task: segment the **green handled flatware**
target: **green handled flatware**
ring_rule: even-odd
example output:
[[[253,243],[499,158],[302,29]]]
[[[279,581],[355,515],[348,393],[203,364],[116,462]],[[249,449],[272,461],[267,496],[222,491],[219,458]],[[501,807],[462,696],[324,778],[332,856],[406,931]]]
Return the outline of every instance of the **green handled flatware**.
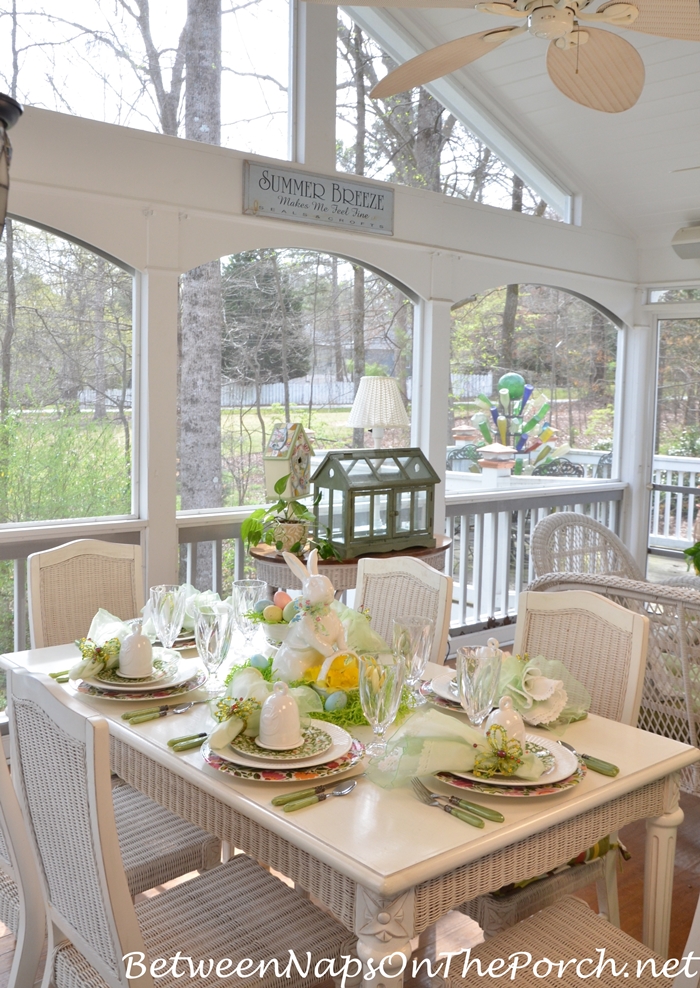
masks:
[[[466,811],[471,814],[482,817],[487,820],[500,823],[504,822],[505,818],[500,812],[473,802],[454,796],[449,797],[436,793],[429,789],[418,778],[412,779],[412,784],[416,792],[420,791],[427,797],[439,800]]]
[[[194,701],[187,702],[175,705],[161,705],[160,707],[143,709],[129,712],[122,715],[122,719],[126,720],[132,725],[146,722],[166,716],[170,713],[177,714],[181,714],[187,711],[194,705]]]
[[[465,810],[452,805],[448,802],[443,804],[435,794],[433,794],[422,785],[419,780],[415,778],[411,780],[414,792],[418,799],[425,804],[442,810],[456,817],[466,823],[472,826],[480,829],[485,826],[485,819]]]
[[[309,787],[302,790],[298,790],[294,792],[282,794],[275,797],[271,800],[271,804],[275,806],[280,806],[322,793],[329,789],[334,789],[338,782],[332,782],[313,787]]]
[[[341,783],[337,783],[332,790],[320,793],[316,793],[294,801],[285,803],[283,807],[283,812],[292,812],[315,804],[334,796],[343,796],[348,794],[353,791],[357,783],[355,779]]]
[[[181,752],[200,747],[207,738],[206,731],[199,734],[169,740],[167,743],[171,750],[175,752]]]
[[[561,745],[569,750],[580,759],[587,768],[597,773],[610,777],[616,777],[620,770],[618,766],[590,755],[584,753],[580,753],[571,745],[563,741],[558,741]]]

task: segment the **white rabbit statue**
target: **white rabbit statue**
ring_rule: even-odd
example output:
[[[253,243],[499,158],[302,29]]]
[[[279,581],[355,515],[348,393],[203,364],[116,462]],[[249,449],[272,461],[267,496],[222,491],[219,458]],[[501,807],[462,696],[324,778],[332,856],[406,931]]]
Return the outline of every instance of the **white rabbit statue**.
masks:
[[[288,552],[283,554],[288,566],[302,583],[302,595],[298,598],[299,612],[292,621],[286,638],[279,648],[273,660],[273,674],[284,681],[292,682],[301,678],[307,669],[319,664],[337,652],[345,651],[347,647],[344,630],[339,617],[330,608],[335,594],[333,585],[327,577],[318,574],[318,553],[315,548],[309,555],[307,569],[296,556]]]

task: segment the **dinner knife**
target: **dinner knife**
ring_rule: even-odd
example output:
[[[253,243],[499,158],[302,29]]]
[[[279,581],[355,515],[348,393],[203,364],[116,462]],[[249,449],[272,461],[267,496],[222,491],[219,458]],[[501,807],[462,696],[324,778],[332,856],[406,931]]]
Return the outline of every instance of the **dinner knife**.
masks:
[[[587,768],[597,773],[610,777],[616,777],[620,770],[618,766],[590,755],[583,753],[579,753],[573,746],[568,743],[563,741],[559,741],[560,744],[569,750],[580,759]]]
[[[274,797],[271,802],[275,806],[284,806],[285,804],[312,797],[324,792],[329,789],[333,789],[338,785],[337,781],[320,785],[302,790],[298,790],[291,793],[287,793]]]

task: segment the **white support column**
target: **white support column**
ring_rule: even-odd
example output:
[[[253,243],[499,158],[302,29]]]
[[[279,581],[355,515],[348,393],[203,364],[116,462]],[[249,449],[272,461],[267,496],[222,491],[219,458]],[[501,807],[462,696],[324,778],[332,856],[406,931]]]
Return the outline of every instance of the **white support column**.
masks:
[[[445,530],[445,480],[448,414],[451,317],[451,300],[433,299],[420,302],[416,309],[413,355],[412,416],[411,442],[415,446],[419,446],[443,481],[436,487],[434,532],[441,533]]]
[[[136,365],[134,394],[138,394],[139,448],[139,464],[137,494],[137,510],[141,518],[148,520],[144,549],[146,587],[161,583],[178,583],[178,549],[176,519],[177,424],[178,294],[178,271],[151,269],[140,275],[137,299],[141,330]]]
[[[650,490],[653,460],[656,398],[657,333],[655,323],[643,324],[641,318],[635,325],[624,329],[618,356],[616,415],[614,447],[620,479],[628,483],[630,488],[625,497],[620,527],[621,537],[645,573],[649,530]]]
[[[290,83],[289,117],[290,121],[290,158],[324,173],[333,173],[335,169],[336,75],[337,13],[336,6],[308,4],[299,0],[292,0],[291,10]]]

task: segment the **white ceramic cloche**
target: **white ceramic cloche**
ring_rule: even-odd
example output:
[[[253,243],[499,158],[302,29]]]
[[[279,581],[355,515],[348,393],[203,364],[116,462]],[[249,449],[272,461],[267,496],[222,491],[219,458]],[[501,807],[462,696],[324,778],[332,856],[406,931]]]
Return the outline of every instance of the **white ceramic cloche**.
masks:
[[[485,723],[485,732],[493,725],[500,725],[505,729],[509,738],[516,739],[525,751],[525,731],[523,719],[514,708],[511,696],[504,696],[500,699],[498,707],[490,714]]]
[[[132,678],[146,678],[152,675],[153,669],[153,651],[150,639],[142,633],[142,624],[139,622],[134,625],[134,630],[122,641],[119,656],[119,672],[123,677]]]
[[[299,709],[296,701],[289,691],[289,686],[284,682],[278,681],[274,683],[273,691],[265,700],[261,708],[259,734],[255,742],[261,747],[276,750],[289,750],[300,746],[304,741],[301,733]]]

